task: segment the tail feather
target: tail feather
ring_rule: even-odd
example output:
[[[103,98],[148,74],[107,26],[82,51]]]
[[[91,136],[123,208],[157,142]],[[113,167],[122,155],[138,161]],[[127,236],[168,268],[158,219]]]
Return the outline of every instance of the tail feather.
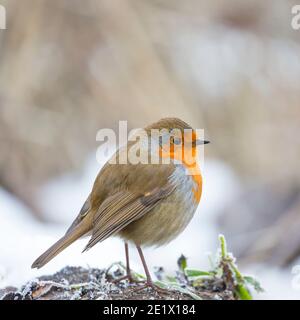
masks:
[[[66,234],[59,240],[54,244],[39,257],[34,261],[31,267],[32,268],[36,268],[38,269],[42,267],[46,264],[62,251],[75,241],[88,232],[90,228],[88,224],[82,222],[78,225],[72,230]]]

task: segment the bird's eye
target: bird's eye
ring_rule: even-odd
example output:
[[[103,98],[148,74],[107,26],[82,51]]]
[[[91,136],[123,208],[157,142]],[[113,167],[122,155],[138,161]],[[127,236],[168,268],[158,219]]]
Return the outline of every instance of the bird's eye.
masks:
[[[178,145],[182,144],[181,143],[181,139],[177,137],[171,137],[171,143]]]

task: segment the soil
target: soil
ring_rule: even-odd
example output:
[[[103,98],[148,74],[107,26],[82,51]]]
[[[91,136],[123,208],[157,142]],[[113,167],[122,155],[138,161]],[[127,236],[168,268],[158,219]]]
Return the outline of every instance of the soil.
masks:
[[[149,288],[142,289],[143,283],[141,282],[130,283],[126,280],[115,282],[115,280],[124,275],[122,270],[118,268],[113,271],[102,269],[75,267],[67,266],[55,274],[42,276],[25,284],[21,289],[10,287],[4,289],[0,289],[0,300],[104,300],[189,300],[197,298],[211,300],[234,300],[234,294],[221,279],[212,279],[202,282],[201,287],[193,287],[178,273],[176,278],[179,285],[176,289],[171,285],[163,292]],[[188,293],[181,291],[188,290]]]

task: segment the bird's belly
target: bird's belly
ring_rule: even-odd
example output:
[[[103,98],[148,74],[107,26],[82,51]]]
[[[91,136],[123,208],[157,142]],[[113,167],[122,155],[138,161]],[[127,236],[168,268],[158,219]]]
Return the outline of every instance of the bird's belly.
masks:
[[[179,184],[175,191],[167,198],[163,200],[153,209],[138,220],[133,222],[119,232],[119,236],[128,241],[130,241],[143,246],[159,246],[167,243],[179,235],[186,227],[192,218],[196,210],[198,204],[195,200],[193,191],[192,190],[193,184],[190,180],[189,176],[185,182],[186,183]]]

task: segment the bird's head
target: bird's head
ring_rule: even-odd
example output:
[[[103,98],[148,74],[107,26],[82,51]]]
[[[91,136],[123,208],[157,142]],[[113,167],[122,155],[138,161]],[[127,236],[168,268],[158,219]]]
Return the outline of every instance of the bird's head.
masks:
[[[180,160],[186,162],[192,158],[196,156],[197,146],[202,145],[209,143],[209,141],[199,138],[196,131],[189,125],[185,122],[177,118],[164,118],[153,124],[145,128],[149,136],[150,134],[152,140],[156,140],[157,145],[159,148],[160,156],[163,158],[170,157],[171,159]]]

